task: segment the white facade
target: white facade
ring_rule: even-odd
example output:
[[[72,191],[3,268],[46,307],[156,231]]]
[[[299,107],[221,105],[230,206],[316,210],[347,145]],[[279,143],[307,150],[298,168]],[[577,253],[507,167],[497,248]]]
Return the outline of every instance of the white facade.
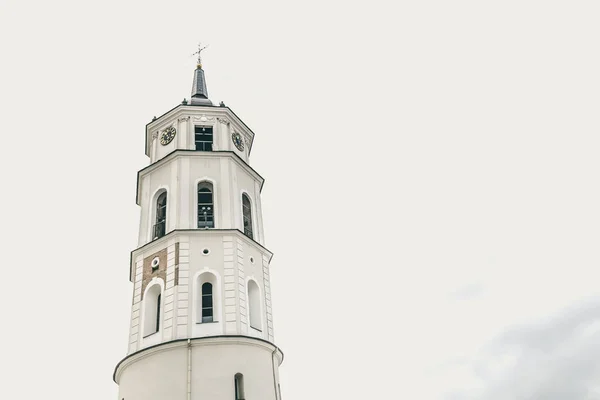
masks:
[[[151,164],[138,173],[137,202],[141,209],[138,248],[131,253],[130,279],[133,283],[133,299],[127,356],[116,366],[114,378],[119,387],[119,400],[213,399],[279,400],[278,368],[284,356],[274,343],[269,266],[272,253],[265,248],[260,193],[264,179],[248,165],[254,133],[227,107],[180,105],[146,126],[146,148]],[[198,151],[195,143],[197,127],[210,127],[212,131],[212,151]],[[163,133],[173,127],[176,133],[170,142],[163,140]],[[210,191],[212,203],[202,208],[206,201],[206,191]],[[209,218],[201,210],[209,209]],[[233,136],[239,141],[236,147]]]

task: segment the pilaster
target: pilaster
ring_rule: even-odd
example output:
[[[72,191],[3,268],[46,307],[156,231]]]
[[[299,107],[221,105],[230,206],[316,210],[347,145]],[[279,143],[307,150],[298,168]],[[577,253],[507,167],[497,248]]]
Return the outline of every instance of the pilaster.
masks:
[[[189,252],[189,240],[185,237],[180,237],[179,244],[179,262],[177,272],[179,282],[177,286],[177,315],[176,319],[177,329],[176,338],[185,338],[190,336],[191,328],[188,323],[190,318],[190,297]]]
[[[270,276],[269,271],[269,260],[266,256],[262,256],[262,260],[263,280],[265,303],[266,318],[267,336],[268,340],[272,342],[274,341],[274,335],[273,320],[271,302]]]
[[[236,267],[234,259],[234,238],[231,236],[223,236],[224,269],[225,281],[224,286],[225,312],[225,334],[237,334],[237,329],[236,306],[237,302],[236,289],[237,282],[236,271]]]
[[[240,331],[242,335],[246,335],[248,332],[248,311],[246,289],[246,276],[244,270],[244,243],[237,237],[236,242],[237,258],[236,256],[237,268],[238,296],[239,300],[240,326]]]

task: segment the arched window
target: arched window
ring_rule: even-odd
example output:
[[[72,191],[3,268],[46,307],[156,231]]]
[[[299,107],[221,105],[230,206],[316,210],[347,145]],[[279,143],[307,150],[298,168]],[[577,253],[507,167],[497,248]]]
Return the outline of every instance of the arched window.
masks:
[[[236,373],[234,377],[235,399],[236,400],[245,400],[244,389],[244,385],[243,374],[239,373]]]
[[[257,284],[254,280],[248,280],[248,288],[249,312],[250,326],[255,329],[260,330],[262,329],[261,319],[260,300],[260,293],[259,288]]]
[[[213,285],[208,282],[204,282],[201,287],[201,322],[213,322]]]
[[[213,187],[211,183],[207,182],[199,182],[198,185],[198,228],[214,228],[214,215],[213,192]]]
[[[218,322],[221,314],[221,302],[219,288],[219,278],[214,272],[205,271],[195,276],[194,281],[194,290],[193,288],[195,307],[194,306],[195,321],[197,324],[214,322]],[[202,332],[207,332],[206,329],[212,329],[210,328],[200,328]]]
[[[143,330],[144,337],[148,336],[159,331],[160,327],[161,305],[161,290],[160,285],[154,284],[146,293],[144,297],[144,332]]]
[[[249,197],[244,193],[242,196],[243,220],[244,234],[249,237],[253,239],[252,219],[251,206]]]
[[[154,231],[153,238],[156,239],[161,237],[165,235],[166,231],[166,224],[167,202],[167,192],[165,191],[159,195],[156,205],[156,222],[154,226]]]

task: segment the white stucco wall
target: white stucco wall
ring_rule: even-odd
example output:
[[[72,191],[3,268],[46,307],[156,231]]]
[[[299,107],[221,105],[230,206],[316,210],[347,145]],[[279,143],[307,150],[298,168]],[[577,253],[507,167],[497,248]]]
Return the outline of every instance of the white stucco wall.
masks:
[[[189,345],[187,340],[173,342],[137,353],[123,360],[117,367],[114,378],[119,385],[119,399],[136,400],[186,399],[189,389],[192,400],[230,400],[234,398],[234,376],[238,373],[243,374],[245,395],[246,399],[279,400],[276,391],[278,380],[278,368],[282,360],[282,353],[271,344],[249,338],[229,337],[190,340]],[[188,387],[188,369],[190,376]]]
[[[124,364],[116,377],[116,381],[119,385],[119,399],[133,400],[170,399],[185,399],[187,392],[187,349],[183,345],[179,347],[153,352],[150,356]]]

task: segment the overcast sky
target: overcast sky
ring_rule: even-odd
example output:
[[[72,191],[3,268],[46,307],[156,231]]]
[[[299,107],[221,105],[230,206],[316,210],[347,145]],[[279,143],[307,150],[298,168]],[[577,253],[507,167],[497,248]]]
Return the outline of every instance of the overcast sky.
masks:
[[[251,164],[266,180],[262,196],[267,247],[275,253],[271,267],[276,342],[287,356],[280,370],[283,399],[596,400],[600,399],[600,260],[599,119],[600,95],[600,4],[596,1],[335,1],[269,2],[0,0],[0,114],[2,118],[2,255],[4,271],[0,399],[117,399],[117,386],[112,381],[113,368],[126,353],[132,287],[128,280],[129,252],[136,247],[139,211],[135,203],[136,172],[149,163],[144,154],[144,125],[190,96],[197,42],[210,44],[203,59],[212,102],[224,101],[256,132]]]

